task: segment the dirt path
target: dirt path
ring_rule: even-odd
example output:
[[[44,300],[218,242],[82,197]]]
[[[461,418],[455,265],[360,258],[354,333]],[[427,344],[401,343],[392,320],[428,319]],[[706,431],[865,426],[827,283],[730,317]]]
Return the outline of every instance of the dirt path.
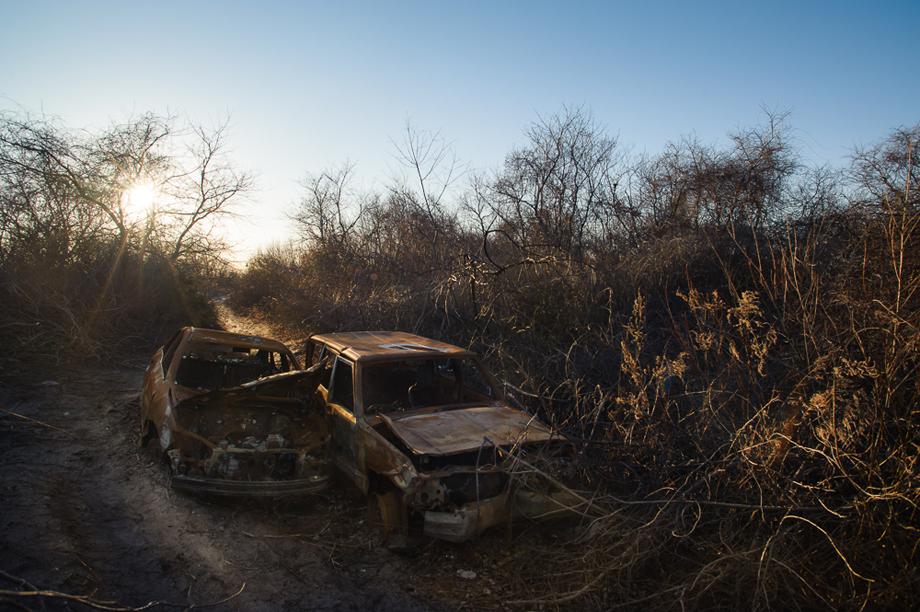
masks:
[[[516,555],[505,533],[491,534],[472,544],[460,546],[430,541],[411,556],[398,555],[374,545],[375,531],[367,525],[365,500],[340,487],[296,504],[219,503],[176,494],[169,488],[166,470],[152,454],[137,449],[137,393],[141,384],[143,355],[133,364],[83,367],[58,374],[42,384],[0,389],[0,571],[0,590],[23,590],[18,577],[37,587],[140,607],[150,601],[168,602],[181,607],[214,603],[241,592],[216,608],[234,610],[310,609],[315,610],[412,610],[502,607],[499,569]],[[5,598],[0,594],[0,608],[25,606],[29,609],[85,609],[82,605],[54,598]],[[477,572],[473,581],[462,577],[460,570]]]
[[[234,333],[243,333],[274,338],[288,344],[292,350],[298,348],[297,344],[302,340],[271,325],[266,321],[238,313],[226,305],[225,300],[221,299],[215,303],[215,308],[223,328]]]

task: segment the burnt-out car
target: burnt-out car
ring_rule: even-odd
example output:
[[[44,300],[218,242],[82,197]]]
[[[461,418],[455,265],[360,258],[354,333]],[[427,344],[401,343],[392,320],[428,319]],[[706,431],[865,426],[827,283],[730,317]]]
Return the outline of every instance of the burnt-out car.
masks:
[[[562,462],[569,456],[573,446],[533,416],[509,406],[500,388],[472,351],[403,332],[352,332],[313,335],[307,347],[307,361],[321,376],[316,393],[328,419],[331,460],[362,491],[371,495],[386,537],[392,541],[405,536],[411,524],[421,524],[425,535],[452,541],[464,541],[492,526],[519,516],[538,518],[556,514],[574,502],[565,490],[537,490],[517,486],[511,469],[521,457],[556,457]]]
[[[327,488],[329,481],[325,451],[327,433],[325,420],[312,404],[319,373],[300,370],[293,354],[284,344],[271,339],[207,329],[185,327],[155,353],[146,370],[140,405],[140,427],[142,448],[155,439],[171,467],[173,488],[225,496],[278,497],[308,494]]]

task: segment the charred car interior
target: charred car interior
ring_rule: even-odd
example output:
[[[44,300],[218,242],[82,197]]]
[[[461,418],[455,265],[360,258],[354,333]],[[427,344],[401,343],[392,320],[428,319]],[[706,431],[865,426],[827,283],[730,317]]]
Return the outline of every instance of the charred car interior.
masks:
[[[141,399],[141,442],[144,447],[153,439],[157,440],[170,465],[173,486],[178,489],[221,495],[262,496],[278,497],[316,492],[326,487],[329,480],[324,450],[326,432],[324,420],[309,405],[317,374],[300,370],[292,353],[283,344],[269,339],[212,330],[185,328],[156,353],[147,368]]]
[[[213,344],[200,347],[192,346],[189,353],[182,356],[176,375],[176,383],[187,388],[210,390],[235,387],[269,375],[292,370],[292,363],[286,354],[275,351],[245,347]]]

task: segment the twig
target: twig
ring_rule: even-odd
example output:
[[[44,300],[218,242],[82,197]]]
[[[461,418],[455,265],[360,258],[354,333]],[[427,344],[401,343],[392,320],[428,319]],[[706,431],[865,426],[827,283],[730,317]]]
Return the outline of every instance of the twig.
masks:
[[[197,604],[177,603],[155,600],[138,607],[127,606],[112,600],[98,600],[89,596],[77,595],[50,590],[43,590],[37,589],[24,580],[13,576],[0,570],[0,574],[9,579],[31,587],[30,591],[18,591],[4,589],[0,590],[0,597],[30,598],[34,597],[56,599],[71,601],[94,609],[119,612],[135,612],[156,607],[182,608],[187,610],[214,607],[225,603],[239,596],[245,590],[246,582],[242,583],[238,591],[220,600],[203,604]]]
[[[246,586],[246,582],[244,581],[237,592],[222,599],[217,601],[204,604],[193,604],[186,609],[200,609],[218,606],[227,602],[239,596],[244,590]],[[187,606],[184,604],[160,603],[159,605],[164,605],[174,607],[185,607]]]
[[[63,433],[69,436],[74,435],[68,431],[47,423],[0,407],[0,411],[15,417],[38,425],[50,429]]]
[[[812,521],[800,516],[790,514],[783,517],[780,522],[781,523],[788,519],[795,519],[807,523],[822,533],[827,539],[831,546],[850,572],[853,575],[869,583],[875,582],[875,580],[864,576],[855,571],[829,534],[821,527]]]
[[[112,601],[106,601],[96,600],[86,596],[75,595],[56,591],[43,590],[21,591],[5,590],[0,590],[0,596],[17,597],[23,598],[32,597],[59,599],[75,602],[96,609],[112,611],[135,611],[147,609],[155,605],[164,605],[160,602],[151,602],[140,607],[134,607],[122,606]]]
[[[12,582],[17,583],[21,586],[25,586],[33,590],[39,590],[33,584],[24,579],[10,574],[4,571],[0,570],[0,576],[5,578]]]

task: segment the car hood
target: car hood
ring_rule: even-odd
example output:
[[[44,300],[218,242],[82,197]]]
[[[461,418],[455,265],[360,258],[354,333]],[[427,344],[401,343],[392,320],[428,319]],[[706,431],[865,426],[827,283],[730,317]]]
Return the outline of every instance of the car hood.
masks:
[[[414,453],[422,455],[447,455],[479,449],[482,445],[506,446],[521,442],[533,443],[550,440],[553,436],[549,428],[535,417],[506,406],[479,406],[430,413],[401,415],[393,414],[382,416],[392,430]]]
[[[189,395],[181,394],[177,407],[181,406],[186,403],[205,404],[213,402],[231,402],[235,400],[244,400],[249,397],[267,397],[282,396],[295,389],[303,389],[308,392],[312,392],[315,388],[321,374],[320,370],[294,370],[260,378],[235,387],[224,388],[208,391],[199,391],[191,390]]]

